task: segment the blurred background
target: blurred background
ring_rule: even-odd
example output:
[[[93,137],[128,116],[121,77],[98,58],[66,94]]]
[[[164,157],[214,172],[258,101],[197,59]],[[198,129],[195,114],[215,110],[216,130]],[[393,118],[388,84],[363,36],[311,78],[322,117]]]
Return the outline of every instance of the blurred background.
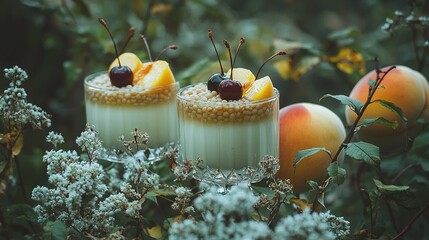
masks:
[[[278,50],[287,49],[288,57],[278,57],[264,67],[262,74],[271,76],[280,92],[282,106],[301,101],[315,102],[326,93],[348,95],[354,83],[365,71],[373,68],[373,58],[377,55],[382,65],[403,64],[417,69],[417,64],[411,39],[411,31],[404,28],[391,34],[381,29],[388,17],[393,18],[398,10],[408,15],[412,8],[406,1],[379,0],[345,1],[336,0],[322,3],[308,0],[239,1],[189,0],[132,0],[118,1],[96,0],[92,1],[76,0],[2,0],[0,12],[2,35],[0,42],[0,69],[17,65],[26,70],[30,77],[25,86],[31,101],[53,115],[53,130],[62,132],[67,139],[73,139],[82,131],[85,121],[82,84],[85,76],[98,71],[106,70],[115,57],[113,45],[106,31],[99,23],[97,17],[105,18],[120,48],[124,43],[130,26],[136,27],[136,35],[130,42],[126,50],[136,53],[143,61],[148,61],[147,52],[138,35],[144,33],[151,48],[152,55],[156,56],[163,47],[175,43],[179,48],[175,51],[170,51],[162,57],[169,61],[177,79],[183,86],[191,82],[206,81],[211,74],[219,71],[216,55],[207,36],[207,29],[211,29],[225,65],[229,67],[228,53],[222,43],[223,39],[230,41],[233,53],[240,37],[244,37],[246,41],[238,56],[236,66],[247,68],[255,72],[265,59]],[[354,62],[360,68],[347,72],[343,71],[325,59],[337,55],[344,48],[351,49],[363,58]],[[428,1],[419,3],[419,9],[429,9]]]
[[[148,61],[148,54],[138,35],[145,34],[153,56],[157,56],[160,50],[171,43],[178,46],[177,51],[170,51],[162,57],[169,62],[177,80],[184,86],[190,83],[207,81],[212,74],[220,71],[216,56],[206,32],[211,28],[225,66],[229,67],[228,54],[222,43],[224,39],[230,41],[233,53],[241,36],[247,39],[237,58],[236,66],[248,68],[255,73],[264,60],[277,51],[286,49],[288,55],[275,58],[262,69],[262,75],[270,75],[281,94],[281,107],[298,102],[319,103],[330,108],[344,120],[343,107],[331,100],[318,101],[326,93],[348,95],[356,81],[363,75],[374,68],[374,57],[378,57],[381,65],[406,65],[429,76],[429,67],[416,57],[415,50],[424,45],[424,39],[418,34],[414,43],[412,30],[406,26],[400,26],[392,32],[383,31],[387,18],[393,19],[402,13],[407,17],[413,10],[416,16],[429,14],[429,1],[371,0],[354,1],[350,0],[313,1],[309,0],[234,1],[218,0],[127,0],[119,1],[97,0],[1,0],[0,15],[0,69],[17,65],[27,71],[29,78],[24,85],[29,101],[39,106],[52,115],[53,124],[49,131],[62,132],[69,148],[76,148],[74,140],[85,127],[85,114],[83,92],[83,78],[92,73],[106,70],[115,57],[113,45],[106,31],[97,21],[100,17],[105,19],[120,48],[124,43],[130,26],[136,27],[136,35],[128,45],[126,51],[134,52],[144,61]],[[25,132],[25,146],[22,156],[27,174],[34,177],[32,181],[27,183],[28,190],[46,181],[46,177],[38,175],[46,172],[40,158],[48,147],[45,143],[46,131]],[[4,89],[7,83],[2,75],[0,85]]]

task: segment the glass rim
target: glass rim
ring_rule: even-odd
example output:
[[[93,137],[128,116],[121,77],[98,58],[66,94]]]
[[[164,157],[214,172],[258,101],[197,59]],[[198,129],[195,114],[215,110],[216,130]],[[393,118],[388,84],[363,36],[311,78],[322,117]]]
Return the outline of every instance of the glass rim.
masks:
[[[206,83],[200,82],[201,83],[197,83],[191,84],[179,89],[176,94],[176,98],[180,101],[186,102],[190,102],[200,104],[206,104],[227,105],[233,104],[238,105],[256,105],[269,102],[274,101],[277,99],[279,99],[280,93],[277,88],[273,87],[274,91],[274,95],[268,98],[263,99],[259,100],[242,102],[236,101],[216,102],[211,102],[199,100],[195,100],[187,99],[181,96],[182,92],[187,89],[191,87],[195,86],[199,84],[203,84],[206,85]]]
[[[121,88],[109,88],[101,87],[97,85],[91,84],[91,81],[97,77],[101,75],[106,74],[107,76],[107,71],[100,71],[88,75],[84,78],[84,82],[83,83],[85,87],[88,87],[94,90],[101,91],[109,91],[113,92],[116,91],[120,91],[124,89],[127,89],[127,87]],[[164,89],[164,88],[176,85],[180,86],[180,84],[178,81],[174,81],[176,82],[166,85],[148,88],[145,88],[141,87],[142,92],[143,91],[148,90],[153,90]],[[137,85],[132,85],[132,87],[136,86]]]

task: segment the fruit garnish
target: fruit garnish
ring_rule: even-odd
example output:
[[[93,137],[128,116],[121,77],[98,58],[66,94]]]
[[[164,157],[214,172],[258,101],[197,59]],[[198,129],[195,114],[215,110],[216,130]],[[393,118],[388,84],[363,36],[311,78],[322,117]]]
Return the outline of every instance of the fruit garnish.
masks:
[[[104,19],[100,18],[98,20],[104,27],[107,31],[113,43],[115,51],[118,61],[118,66],[116,66],[112,67],[109,71],[109,75],[111,83],[115,86],[121,88],[119,87],[124,87],[128,85],[131,85],[133,81],[133,71],[128,66],[124,65],[122,65],[119,56],[116,43]]]
[[[174,76],[167,62],[162,60],[158,60],[167,50],[172,49],[177,49],[177,45],[170,45],[164,48],[160,53],[157,58],[153,62],[149,46],[146,39],[144,35],[140,35],[141,40],[143,40],[149,57],[149,62],[144,63],[140,69],[138,70],[134,79],[134,84],[138,84],[145,88],[154,88],[162,86],[168,85],[175,82]]]
[[[134,77],[135,77],[137,73],[143,65],[143,64],[137,55],[136,55],[133,53],[128,52],[121,54],[119,57],[121,64],[122,64],[129,67],[133,73]],[[118,66],[119,66],[119,62],[117,57],[111,64],[108,71],[110,72],[113,67]]]
[[[168,50],[171,49],[176,50],[177,48],[177,46],[175,45],[170,45],[166,47],[162,50],[161,51],[155,60],[156,61],[158,61],[161,56]]]
[[[233,60],[231,64],[231,69],[230,69],[231,71],[229,75],[227,75],[231,78],[229,79],[233,79],[233,74],[234,68],[233,68],[235,65],[236,58],[241,47],[245,42],[245,39],[242,37],[241,37]],[[231,58],[231,55],[230,56]]]
[[[226,79],[222,81],[219,85],[218,90],[219,95],[222,100],[237,100],[241,99],[243,92],[243,88],[241,83],[232,79],[233,65],[229,42],[226,40],[224,40],[224,45],[227,47],[230,59],[231,67],[232,71],[231,72],[230,79]]]
[[[273,58],[277,56],[284,55],[287,53],[284,51],[280,51],[274,54],[264,61],[264,62],[260,67],[258,70],[258,71],[255,78],[258,79],[259,74],[264,65]]]
[[[158,61],[145,64],[144,63],[144,67],[149,68],[151,68],[145,73],[147,74],[141,74],[143,75],[141,79],[141,80],[137,82],[144,88],[153,88],[167,85],[171,84],[175,82],[175,79],[173,74],[167,62],[162,60],[158,60]]]
[[[233,80],[229,79],[226,79],[221,82],[218,89],[219,95],[222,100],[228,100],[226,101],[233,100],[237,100],[241,99],[243,93],[243,89],[241,83],[238,81]]]
[[[128,44],[130,40],[135,34],[135,28],[133,27],[131,27],[128,32],[128,35],[125,43],[124,44],[123,48],[121,49],[120,54],[124,53],[125,49]]]
[[[255,77],[252,72],[248,69],[242,68],[234,68],[234,80],[238,81],[242,84],[243,90],[243,92],[246,92],[254,81],[255,81]],[[231,68],[226,74],[226,76],[231,76]]]
[[[214,49],[216,53],[217,58],[219,63],[220,69],[221,70],[220,73],[216,73],[212,75],[209,79],[207,83],[207,87],[209,91],[214,91],[218,92],[219,84],[224,80],[228,79],[229,78],[225,75],[224,71],[218,52],[214,42],[212,34],[213,34],[211,29],[209,29],[208,32],[208,36],[212,43]]]
[[[273,96],[274,96],[274,88],[271,80],[269,76],[266,76],[253,82],[248,90],[245,92],[243,97],[249,100],[259,100],[269,98]]]
[[[219,84],[224,80],[228,79],[229,78],[225,75],[222,75],[218,73],[214,74],[209,78],[209,79],[207,83],[207,87],[209,91],[214,91],[218,92]]]
[[[144,35],[142,34],[141,33],[140,37],[143,42],[144,42],[149,58],[150,62],[153,62],[149,46],[148,45],[147,41]]]

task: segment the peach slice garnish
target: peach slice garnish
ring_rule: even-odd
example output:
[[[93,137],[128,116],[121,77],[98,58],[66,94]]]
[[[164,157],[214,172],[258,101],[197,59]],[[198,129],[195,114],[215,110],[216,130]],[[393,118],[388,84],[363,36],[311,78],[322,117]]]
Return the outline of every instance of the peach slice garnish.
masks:
[[[154,88],[168,85],[174,83],[175,79],[173,74],[167,62],[162,60],[157,61],[148,63],[143,65],[144,67],[141,71],[137,76],[142,76],[141,80],[136,82],[145,88]]]
[[[142,68],[143,64],[137,55],[136,55],[133,53],[128,52],[121,54],[119,57],[121,64],[121,65],[128,66],[132,71],[134,76],[136,76],[140,68]],[[111,64],[108,70],[109,73],[111,69],[116,66],[119,66],[118,59],[117,57]]]
[[[233,80],[239,81],[242,85],[243,89],[243,92],[246,92],[255,80],[255,76],[254,75],[249,69],[241,68],[234,68],[233,73]],[[229,69],[226,75],[229,77],[231,76],[231,69]]]
[[[271,80],[269,76],[266,76],[262,78],[254,81],[250,86],[248,90],[244,93],[243,97],[249,100],[260,100],[268,98],[274,96],[274,88]]]

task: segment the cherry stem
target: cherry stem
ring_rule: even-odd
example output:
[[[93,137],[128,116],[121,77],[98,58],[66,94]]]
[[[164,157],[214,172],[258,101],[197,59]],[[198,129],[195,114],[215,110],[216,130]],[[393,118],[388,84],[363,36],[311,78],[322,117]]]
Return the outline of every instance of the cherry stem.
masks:
[[[231,69],[231,71],[233,70],[233,66],[235,66],[235,64],[236,58],[242,45],[245,43],[245,39],[242,37],[241,36],[239,43],[239,44],[236,51],[233,61],[233,65]]]
[[[215,50],[219,63],[221,71],[221,75],[225,74],[224,73],[223,67],[221,61],[216,47],[212,36],[212,31],[210,28],[208,31],[208,36],[210,39]]]
[[[142,34],[140,35],[141,41],[142,39],[144,43],[148,53],[149,59],[152,63],[153,62],[150,50],[146,39],[144,35]]]
[[[125,43],[123,47],[120,52],[121,55],[125,50],[125,49],[128,44],[130,40],[135,34],[135,28],[133,27],[131,27],[128,32],[128,35]]]
[[[231,68],[231,72],[230,79],[233,80],[233,62],[231,53],[230,46],[229,42],[226,40],[224,40],[224,44],[228,50],[230,61]]]
[[[177,48],[177,46],[175,45],[170,45],[166,47],[159,53],[159,54],[155,60],[156,62],[167,50],[171,49],[176,50]]]
[[[100,18],[98,18],[99,22],[103,25],[108,32],[111,39],[114,45],[115,52],[118,60],[118,63],[119,67],[122,67],[120,61],[118,52],[116,43],[111,33],[107,24],[104,19]]]
[[[256,75],[255,79],[258,79],[259,74],[264,65],[273,58],[277,56],[284,55],[286,55],[286,52],[284,51],[280,51],[271,56],[266,60],[265,61],[260,67],[258,70],[257,74]]]

